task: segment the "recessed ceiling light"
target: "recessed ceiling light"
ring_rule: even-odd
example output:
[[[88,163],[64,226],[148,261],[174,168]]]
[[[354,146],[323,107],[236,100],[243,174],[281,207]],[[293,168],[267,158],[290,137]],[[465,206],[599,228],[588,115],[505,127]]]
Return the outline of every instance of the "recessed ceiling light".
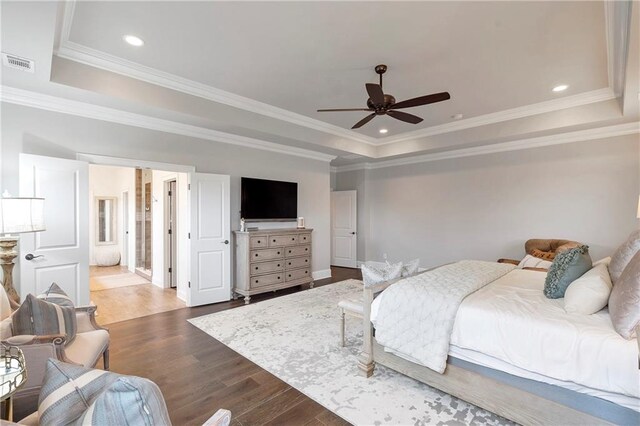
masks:
[[[389,129],[383,128],[379,130],[379,133],[384,134],[385,134],[389,131],[387,130]]]
[[[552,91],[555,92],[561,92],[567,89],[569,86],[565,84],[561,84],[563,85],[558,85],[553,88]]]
[[[463,114],[457,113],[459,114],[452,115],[451,118],[457,120],[459,120],[463,118],[464,117]]]
[[[123,37],[124,41],[133,46],[139,47],[144,45],[144,41],[138,37],[133,35],[126,35]]]

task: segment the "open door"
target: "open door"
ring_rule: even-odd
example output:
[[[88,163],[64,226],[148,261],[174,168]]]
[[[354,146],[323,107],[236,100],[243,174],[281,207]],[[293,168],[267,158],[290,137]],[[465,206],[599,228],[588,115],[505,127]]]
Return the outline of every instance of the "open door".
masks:
[[[357,265],[357,239],[356,235],[357,225],[357,193],[354,189],[353,191],[337,191],[331,192],[331,226],[332,232],[331,237],[332,241],[331,254],[331,265],[345,267],[355,268]]]
[[[20,295],[22,300],[28,293],[38,294],[47,289],[55,281],[69,296],[77,306],[89,304],[89,212],[88,163],[80,161],[24,154],[20,154],[19,166],[20,180],[20,196],[31,197],[41,197],[45,199],[45,209],[44,216],[46,231],[30,234],[22,234],[19,242],[20,286]],[[37,257],[26,261],[25,256],[30,253]]]
[[[230,300],[231,296],[230,270],[231,266],[230,247],[230,177],[225,175],[190,173],[190,211],[191,221],[190,244],[190,279],[187,306],[196,306]]]

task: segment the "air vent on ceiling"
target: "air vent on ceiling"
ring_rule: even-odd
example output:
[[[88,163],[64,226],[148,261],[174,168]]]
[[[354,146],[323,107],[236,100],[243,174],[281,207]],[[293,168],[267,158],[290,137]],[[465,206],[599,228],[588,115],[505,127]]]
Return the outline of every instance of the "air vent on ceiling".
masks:
[[[2,52],[2,59],[3,65],[8,67],[17,69],[31,73],[34,73],[35,67],[35,62],[32,60],[20,57]]]

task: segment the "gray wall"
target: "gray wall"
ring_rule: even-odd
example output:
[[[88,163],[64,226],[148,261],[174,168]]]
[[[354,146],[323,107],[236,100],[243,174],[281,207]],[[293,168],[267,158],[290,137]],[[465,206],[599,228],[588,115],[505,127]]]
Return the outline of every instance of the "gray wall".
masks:
[[[640,188],[639,144],[638,134],[605,140],[581,142],[556,146],[392,167],[336,174],[336,189],[364,189],[364,200],[358,210],[369,218],[369,231],[365,244],[366,260],[381,260],[385,252],[390,260],[420,258],[422,266],[428,267],[464,258],[492,260],[502,257],[521,258],[524,254],[523,243],[530,238],[564,238],[582,241],[590,245],[593,258],[608,256],[637,225],[636,210]],[[367,179],[355,177],[359,173]]]
[[[224,174],[231,175],[232,229],[239,229],[240,191],[240,177],[245,176],[299,182],[299,215],[305,217],[307,226],[314,228],[313,241],[313,268],[315,272],[328,270],[330,261],[330,168],[327,162],[203,140],[89,119],[9,104],[2,103],[1,117],[2,121],[0,154],[1,178],[0,184],[14,194],[18,194],[18,164],[19,152],[75,159],[76,152],[195,166],[197,172]]]

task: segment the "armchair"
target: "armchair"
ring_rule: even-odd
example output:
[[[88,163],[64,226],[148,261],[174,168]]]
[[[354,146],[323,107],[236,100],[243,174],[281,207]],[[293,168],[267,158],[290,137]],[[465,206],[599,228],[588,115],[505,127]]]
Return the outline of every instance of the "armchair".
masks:
[[[64,362],[82,365],[91,368],[95,366],[102,356],[105,371],[109,369],[109,334],[107,329],[98,325],[95,319],[96,306],[76,307],[77,333],[73,342],[65,346],[66,336],[62,335],[37,336],[27,335],[18,336],[13,335],[11,314],[18,306],[8,298],[3,288],[0,287],[0,307],[4,308],[0,312],[0,340],[12,346],[18,346],[24,353],[27,369],[27,381],[13,396],[16,411],[30,413],[37,407],[38,398],[44,377],[47,358],[54,358]],[[8,305],[12,309],[5,309]]]

